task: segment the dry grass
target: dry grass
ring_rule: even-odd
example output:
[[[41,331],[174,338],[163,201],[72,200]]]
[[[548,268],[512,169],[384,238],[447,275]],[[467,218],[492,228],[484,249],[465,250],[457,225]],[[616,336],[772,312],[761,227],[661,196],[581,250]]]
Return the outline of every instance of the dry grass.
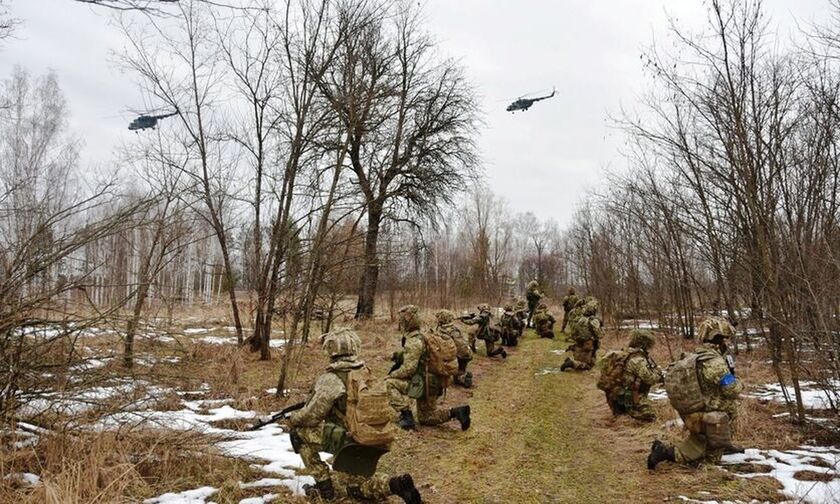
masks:
[[[513,502],[660,502],[682,495],[705,500],[709,498],[778,501],[777,482],[764,478],[743,480],[713,466],[693,470],[667,464],[652,474],[643,466],[651,441],[658,436],[676,440],[684,434],[678,429],[663,429],[663,423],[677,416],[664,400],[654,403],[660,419],[651,426],[612,416],[595,384],[596,372],[536,375],[540,370],[559,366],[563,358],[550,350],[564,350],[567,342],[536,339],[531,332],[506,361],[487,360],[481,349],[471,365],[477,385],[473,390],[450,389],[442,404],[448,407],[469,402],[474,410],[474,428],[464,434],[453,425],[401,434],[394,450],[383,459],[382,469],[393,473],[412,472],[428,503]],[[48,436],[33,448],[0,454],[0,466],[4,473],[31,472],[42,475],[43,484],[33,489],[21,488],[9,480],[0,481],[0,502],[65,502],[76,503],[135,502],[151,496],[209,485],[220,489],[213,501],[232,502],[268,491],[239,489],[237,482],[261,478],[245,462],[214,455],[208,437],[141,433],[120,436],[108,433],[100,435],[73,434]],[[201,398],[230,398],[235,409],[269,412],[302,399],[327,363],[316,340],[295,348],[295,365],[287,379],[288,397],[277,398],[266,390],[275,388],[282,350],[272,349],[272,361],[258,361],[258,355],[232,345],[209,345],[181,333],[185,327],[211,328],[210,334],[231,337],[224,314],[217,306],[178,315],[175,345],[140,338],[136,354],[158,358],[153,364],[124,370],[118,358],[91,374],[100,378],[129,377],[184,390],[197,390],[206,383],[210,391]],[[737,440],[747,446],[785,448],[801,444],[805,436],[782,419],[771,418],[782,407],[743,400]],[[379,376],[391,366],[390,354],[399,348],[400,337],[395,324],[384,318],[364,323],[336,323],[354,327],[364,342],[362,357]],[[763,349],[738,357],[739,375],[749,384],[773,381]],[[90,353],[118,352],[113,336],[85,340]],[[602,345],[605,351],[625,345],[630,331],[607,331]],[[180,397],[172,394],[159,398],[156,410],[181,409]],[[670,360],[667,346],[659,343],[653,357],[664,366]],[[696,343],[672,340],[672,351],[692,350]],[[433,309],[421,311],[427,327],[433,324]],[[242,422],[217,423],[216,427],[239,428]],[[163,357],[180,357],[178,362],[163,361]]]

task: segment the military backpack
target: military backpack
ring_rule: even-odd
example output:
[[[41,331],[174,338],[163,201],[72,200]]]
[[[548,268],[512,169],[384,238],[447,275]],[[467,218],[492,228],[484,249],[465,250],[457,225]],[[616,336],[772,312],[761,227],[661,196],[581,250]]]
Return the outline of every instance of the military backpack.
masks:
[[[427,356],[426,363],[428,372],[438,376],[449,377],[455,376],[458,372],[457,351],[457,347],[452,337],[445,334],[439,334],[435,331],[424,335],[424,339]]]
[[[689,353],[669,365],[665,374],[664,385],[671,405],[682,416],[706,410],[706,400],[700,384],[699,365],[710,357],[697,353]]]
[[[367,367],[352,370],[346,374],[346,412],[344,421],[347,432],[357,444],[387,448],[396,437],[396,429],[393,423],[393,410],[390,405],[388,393],[383,381],[375,378]]]
[[[601,373],[597,382],[597,388],[609,394],[610,393],[624,386],[624,375],[627,362],[632,355],[631,353],[624,350],[614,350],[609,352],[603,357]]]

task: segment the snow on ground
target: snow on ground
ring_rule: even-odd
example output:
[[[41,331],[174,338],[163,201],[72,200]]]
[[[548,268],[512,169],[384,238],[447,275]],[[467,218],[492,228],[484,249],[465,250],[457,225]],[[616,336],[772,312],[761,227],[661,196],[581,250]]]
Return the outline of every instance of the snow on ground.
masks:
[[[651,330],[660,328],[660,324],[657,322],[652,320],[632,319],[625,319],[620,322],[619,327],[621,329],[644,329]]]
[[[207,486],[185,491],[178,493],[167,493],[157,497],[144,500],[144,504],[205,504],[207,498],[219,491],[212,487]]]
[[[23,473],[13,473],[5,475],[4,478],[8,480],[13,480],[23,485],[32,487],[36,486],[40,484],[40,476],[32,473],[25,472]]]
[[[61,392],[51,391],[39,391],[22,395],[20,399],[21,405],[19,409],[20,414],[25,417],[31,417],[50,412],[68,415],[77,415],[100,407],[105,402],[119,397],[128,398],[133,397],[138,386],[144,386],[144,394],[124,405],[124,407],[134,409],[150,405],[156,397],[160,397],[170,390],[152,385],[142,380],[121,379],[116,381],[114,385],[92,387],[80,390],[75,389]]]
[[[239,504],[262,504],[272,502],[281,496],[278,494],[267,494],[260,497],[255,497],[243,499],[239,501]]]
[[[183,330],[184,335],[188,335],[203,334],[209,332],[210,330],[206,328],[188,328]]]
[[[666,400],[668,399],[667,393],[664,388],[658,387],[653,388],[649,391],[648,398],[653,401]]]
[[[748,478],[766,476],[774,478],[783,485],[782,493],[798,502],[817,503],[840,502],[840,449],[829,447],[802,446],[798,449],[785,451],[748,449],[742,454],[725,455],[722,460],[723,466],[746,463],[763,465],[768,468],[770,472],[739,473],[736,466],[733,471],[738,477]],[[827,481],[808,481],[808,479],[824,479]]]
[[[226,337],[209,335],[194,339],[194,341],[212,345],[235,345],[238,343],[236,337]],[[281,347],[285,344],[285,340],[277,339],[273,339],[269,341],[270,348],[277,348]]]
[[[831,409],[832,401],[836,406],[838,402],[838,397],[833,396],[831,392],[821,389],[817,383],[806,381],[800,382],[803,404],[806,409]],[[764,401],[785,402],[785,397],[784,392],[788,393],[789,397],[794,398],[794,391],[792,386],[788,385],[783,388],[779,383],[770,383],[758,387],[744,395]],[[835,380],[830,383],[830,387],[835,390],[840,389],[840,380]]]
[[[763,501],[754,500],[748,501],[734,501],[726,500],[722,501],[714,500],[706,500],[694,499],[681,495],[676,498],[682,501],[693,504],[764,504]],[[697,492],[700,494],[708,494],[708,492]]]

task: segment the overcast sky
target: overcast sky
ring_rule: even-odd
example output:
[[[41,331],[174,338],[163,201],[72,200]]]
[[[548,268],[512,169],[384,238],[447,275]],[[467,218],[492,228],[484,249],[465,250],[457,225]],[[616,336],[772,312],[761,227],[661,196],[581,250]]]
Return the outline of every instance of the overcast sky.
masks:
[[[654,40],[667,44],[667,15],[677,18],[680,25],[696,30],[704,26],[706,16],[702,0],[573,0],[529,1],[491,0],[428,0],[425,4],[429,30],[437,37],[444,53],[460,59],[481,95],[486,123],[479,145],[491,189],[509,199],[513,211],[528,211],[566,223],[587,187],[597,186],[605,168],[621,169],[622,133],[610,127],[609,116],[617,114],[621,106],[631,109],[650,83],[643,71],[639,56]],[[23,21],[15,40],[7,41],[0,51],[0,74],[5,78],[17,63],[37,74],[54,68],[71,106],[71,125],[85,141],[84,162],[92,166],[111,162],[114,147],[133,138],[126,128],[133,115],[128,111],[143,109],[143,101],[134,80],[115,67],[111,53],[124,46],[120,34],[109,22],[109,12],[66,0],[12,0],[12,14]],[[782,42],[790,39],[797,25],[825,19],[829,12],[828,0],[766,0],[766,4]],[[508,113],[504,108],[519,95],[556,86],[557,94],[553,99],[537,103],[528,112]]]

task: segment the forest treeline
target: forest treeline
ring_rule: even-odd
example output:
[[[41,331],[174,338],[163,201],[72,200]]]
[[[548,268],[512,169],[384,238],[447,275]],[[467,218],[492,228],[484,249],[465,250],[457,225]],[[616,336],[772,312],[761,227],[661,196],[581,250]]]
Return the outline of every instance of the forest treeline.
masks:
[[[405,301],[436,308],[486,300],[500,305],[535,278],[555,301],[572,285],[601,299],[607,320],[654,318],[675,337],[691,338],[697,315],[713,312],[763,331],[779,381],[793,385],[789,403],[796,419],[805,420],[799,383],[807,379],[834,391],[840,377],[840,234],[838,132],[840,18],[804,29],[794,43],[780,41],[758,0],[710,1],[707,30],[699,36],[671,27],[672,46],[656,46],[642,54],[652,91],[613,121],[626,135],[626,165],[585,196],[566,229],[550,216],[513,213],[507,199],[484,186],[476,139],[482,124],[476,91],[459,62],[441,53],[414,5],[384,1],[300,1],[259,9],[232,10],[206,2],[181,0],[170,16],[120,17],[126,45],[118,63],[135,78],[157,113],[175,113],[152,130],[142,131],[115,152],[115,168],[91,169],[80,162],[81,136],[69,128],[69,109],[55,75],[36,77],[21,68],[3,81],[0,97],[0,325],[5,407],[64,351],[72,332],[113,319],[121,323],[125,366],[132,366],[134,340],[152,307],[225,303],[238,340],[269,360],[269,342],[280,323],[289,349],[338,317],[364,319],[391,312]],[[32,327],[61,328],[36,346],[25,342]],[[277,390],[282,387],[291,350],[285,352]]]

